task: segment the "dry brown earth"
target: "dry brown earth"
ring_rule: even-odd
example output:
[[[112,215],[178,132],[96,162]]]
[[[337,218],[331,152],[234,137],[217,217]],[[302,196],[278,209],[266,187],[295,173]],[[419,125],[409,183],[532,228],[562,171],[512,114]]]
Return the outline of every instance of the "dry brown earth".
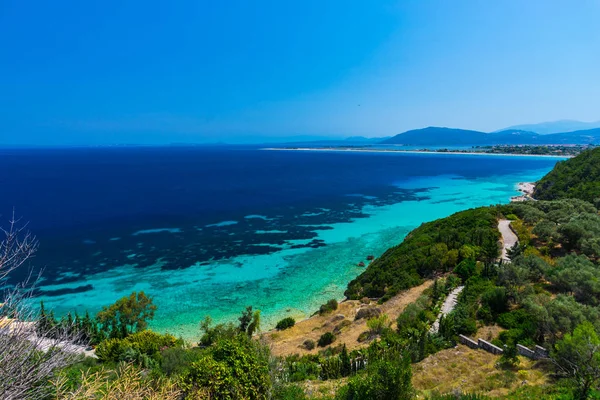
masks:
[[[370,306],[375,306],[381,309],[382,313],[387,314],[390,320],[395,324],[395,320],[407,305],[415,301],[422,295],[423,291],[432,285],[433,281],[427,281],[421,285],[407,290],[397,295],[382,305],[376,305],[375,301],[367,305],[355,300],[341,301],[337,310],[325,316],[316,315],[303,321],[297,322],[295,326],[283,331],[270,331],[263,334],[262,338],[269,344],[274,355],[306,354],[315,353],[322,349],[317,347],[310,351],[301,347],[305,340],[310,339],[316,343],[321,335],[327,332],[331,332],[337,327],[344,325],[333,345],[345,343],[349,350],[368,346],[367,342],[360,343],[357,339],[362,332],[368,330],[365,319],[354,320],[356,314],[359,309]]]

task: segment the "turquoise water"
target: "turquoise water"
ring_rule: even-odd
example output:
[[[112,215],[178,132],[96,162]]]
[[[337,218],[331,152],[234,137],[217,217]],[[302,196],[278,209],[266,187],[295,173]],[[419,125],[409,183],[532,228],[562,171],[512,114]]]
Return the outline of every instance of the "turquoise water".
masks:
[[[193,339],[199,336],[198,323],[208,314],[217,322],[234,320],[245,306],[250,305],[262,311],[263,329],[268,329],[284,316],[303,318],[310,316],[322,303],[332,298],[342,299],[346,284],[363,270],[358,264],[369,255],[379,256],[388,248],[398,244],[408,232],[421,224],[468,208],[508,202],[516,193],[516,183],[523,181],[535,181],[544,175],[554,163],[544,159],[538,164],[529,159],[521,172],[511,168],[510,173],[468,176],[454,174],[450,168],[444,175],[410,177],[405,175],[390,184],[413,194],[398,201],[382,203],[375,201],[379,196],[353,192],[346,193],[343,201],[358,216],[337,222],[324,221],[323,217],[332,213],[326,202],[313,201],[311,210],[298,208],[297,215],[287,218],[298,221],[296,226],[310,230],[312,237],[293,237],[294,224],[288,221],[284,227],[274,224],[283,217],[276,213],[270,215],[263,209],[260,214],[243,213],[234,219],[216,217],[211,223],[193,225],[198,232],[210,230],[229,246],[245,242],[246,253],[200,261],[179,269],[165,268],[173,257],[158,257],[141,269],[139,259],[147,253],[145,241],[125,250],[124,262],[86,273],[84,277],[72,268],[60,273],[60,278],[42,284],[43,291],[52,295],[43,296],[46,306],[55,309],[58,314],[73,310],[89,310],[93,312],[134,291],[144,290],[152,295],[159,308],[150,328]],[[167,242],[190,230],[172,224],[131,230],[127,236],[121,231],[108,236],[104,243],[121,243],[125,237],[146,238],[163,238]],[[240,235],[227,229],[238,229],[241,224],[257,224],[253,234]],[[427,162],[435,163],[447,160],[448,156],[424,155]],[[252,247],[270,249],[259,254],[246,250]],[[92,247],[103,241],[95,239],[86,239]],[[460,156],[476,164],[471,156]],[[515,156],[505,162],[516,163]],[[74,274],[82,279],[72,281]],[[83,283],[86,289],[79,292]]]

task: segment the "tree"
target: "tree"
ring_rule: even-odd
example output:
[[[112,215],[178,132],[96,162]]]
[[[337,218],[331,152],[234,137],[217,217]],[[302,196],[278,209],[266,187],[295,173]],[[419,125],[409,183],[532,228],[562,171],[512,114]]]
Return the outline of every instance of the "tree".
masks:
[[[44,319],[40,325],[39,313],[30,306],[33,287],[36,283],[26,280],[4,289],[0,294],[0,398],[7,400],[47,398],[49,386],[45,384],[58,370],[72,364],[79,357],[77,353],[79,348],[73,343],[78,339],[70,334],[70,327],[58,326],[49,321],[55,321],[52,312],[48,313],[43,309]],[[34,236],[26,230],[26,225],[21,225],[13,214],[7,228],[0,231],[5,236],[0,242],[0,282],[5,282],[20,268],[27,264],[36,251],[39,244]]]
[[[240,321],[239,328],[238,328],[240,332],[247,333],[250,337],[256,332],[260,330],[260,310],[253,311],[253,306],[248,306],[242,313],[242,315],[237,319]]]
[[[340,400],[407,400],[413,398],[413,389],[411,381],[412,373],[410,362],[410,357],[406,355],[391,354],[382,359],[369,364],[366,371],[350,379],[347,385],[341,389],[336,398]]]
[[[239,326],[239,330],[242,332],[246,332],[252,320],[253,310],[252,306],[247,306],[246,310],[242,311],[242,314],[238,319],[240,323]]]
[[[482,245],[482,250],[484,257],[484,276],[490,276],[493,265],[498,258],[500,254],[500,250],[499,243],[496,239],[489,239]]]
[[[560,373],[565,377],[573,382],[576,388],[575,395],[577,399],[588,399],[591,390],[600,380],[600,339],[593,325],[588,322],[584,322],[577,327],[572,334],[566,334],[562,340],[556,343],[555,350],[551,356]]]
[[[157,307],[153,303],[152,298],[148,296],[141,290],[139,293],[135,292],[118,300],[112,305],[108,307],[104,307],[97,315],[96,319],[101,324],[104,331],[109,332],[109,336],[113,338],[123,338],[132,333],[142,331],[147,328],[147,321],[153,319]]]
[[[464,283],[466,280],[475,274],[476,270],[476,263],[474,259],[464,259],[455,267],[454,272],[456,274],[461,278]]]

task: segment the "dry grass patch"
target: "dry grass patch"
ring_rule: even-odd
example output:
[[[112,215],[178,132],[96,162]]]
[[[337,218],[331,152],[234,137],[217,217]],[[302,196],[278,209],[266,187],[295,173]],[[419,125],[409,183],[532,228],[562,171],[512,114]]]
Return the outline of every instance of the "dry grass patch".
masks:
[[[472,336],[476,340],[480,338],[489,341],[496,339],[502,331],[506,330],[497,325],[487,325],[479,328],[475,335]]]
[[[448,393],[457,390],[472,393],[483,393],[492,397],[504,396],[513,390],[524,385],[542,385],[548,383],[549,375],[536,362],[520,356],[520,364],[515,371],[507,371],[496,368],[499,357],[482,350],[474,350],[459,344],[456,348],[441,351],[427,358],[419,363],[413,365],[413,386],[426,395],[434,391],[442,393]]]
[[[336,331],[336,339],[333,343],[334,346],[345,343],[349,350],[368,346],[368,342],[358,342],[359,335],[368,329],[365,318],[355,321],[356,313],[362,308],[376,306],[394,322],[407,305],[415,301],[422,295],[423,291],[432,285],[433,281],[427,281],[421,285],[407,290],[397,295],[382,305],[377,305],[373,302],[366,304],[366,300],[348,300],[339,303],[338,309],[327,315],[317,315],[297,323],[291,328],[279,332],[270,331],[263,334],[262,338],[269,344],[274,355],[308,354],[318,352],[319,348],[307,351],[301,344],[308,339],[316,342],[323,333]]]
[[[338,390],[342,387],[347,383],[347,378],[341,378],[341,379],[322,381],[317,380],[313,381],[308,381],[300,382],[299,384],[302,388],[307,396],[311,399],[330,399],[335,396]]]

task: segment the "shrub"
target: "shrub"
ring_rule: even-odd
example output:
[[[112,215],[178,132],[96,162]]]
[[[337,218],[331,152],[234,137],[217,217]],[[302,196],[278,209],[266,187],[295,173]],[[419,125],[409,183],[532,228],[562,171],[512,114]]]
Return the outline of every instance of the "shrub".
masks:
[[[331,299],[326,303],[320,306],[319,313],[320,315],[324,315],[330,313],[338,309],[338,304],[337,300],[333,299]]]
[[[484,307],[488,306],[493,315],[497,315],[507,311],[508,309],[508,300],[505,287],[496,287],[487,290],[483,293],[482,298],[482,306]]]
[[[469,278],[475,274],[476,270],[476,264],[475,260],[471,259],[465,259],[458,264],[454,270],[454,273],[458,275],[464,282]]]
[[[274,388],[273,398],[283,400],[304,400],[308,399],[308,398],[301,387],[295,384],[290,384],[292,385],[287,385]]]
[[[199,347],[206,347],[211,345],[219,339],[224,338],[233,339],[239,332],[238,328],[230,322],[226,323],[218,324],[212,328],[212,320],[208,315],[200,324],[200,329],[203,333],[199,342]]]
[[[318,346],[320,347],[324,347],[334,342],[336,338],[334,334],[331,332],[327,332],[322,335],[321,336],[318,341]]]
[[[192,363],[188,371],[182,378],[183,384],[187,391],[188,398],[235,399],[266,399],[272,386],[269,374],[268,355],[268,350],[250,339],[245,335],[239,335],[232,339],[220,339],[204,353],[204,357],[197,361]]]
[[[338,392],[336,399],[341,400],[386,400],[390,399],[399,400],[407,400],[413,398],[413,390],[411,380],[412,375],[410,361],[409,357],[403,356],[400,361],[390,358],[369,363],[367,371],[349,379],[348,384]]]
[[[333,330],[335,334],[339,334],[344,328],[349,326],[352,325],[352,322],[348,320],[344,320],[338,324]]]
[[[111,361],[116,362],[120,361],[137,362],[144,362],[145,358],[148,357],[156,361],[160,359],[160,351],[164,349],[182,345],[181,341],[168,334],[163,335],[150,331],[141,331],[133,334],[123,339],[111,339],[101,342],[96,349],[96,355],[102,362]]]
[[[291,317],[286,317],[278,322],[276,325],[276,329],[279,330],[284,330],[293,327],[295,324],[295,319]]]
[[[307,350],[313,350],[315,347],[315,343],[313,340],[309,339],[308,339],[304,341],[302,346]]]
[[[382,334],[386,329],[389,329],[390,325],[389,317],[385,314],[381,314],[380,316],[367,320],[367,326],[373,334],[378,335]]]
[[[161,371],[168,376],[184,374],[189,368],[192,362],[198,361],[202,356],[200,349],[188,349],[180,347],[172,347],[174,348],[169,348],[161,352]]]
[[[87,399],[104,399],[108,400],[125,399],[149,399],[176,400],[182,398],[182,392],[173,380],[161,378],[155,379],[150,379],[139,369],[126,363],[113,371],[102,369],[95,372],[88,370],[81,373],[79,386],[74,389],[70,387],[67,378],[60,373],[51,381],[55,394],[51,397],[66,400]]]
[[[359,309],[355,317],[355,320],[376,318],[382,314],[380,313],[382,313],[380,309],[376,307],[367,307]]]

